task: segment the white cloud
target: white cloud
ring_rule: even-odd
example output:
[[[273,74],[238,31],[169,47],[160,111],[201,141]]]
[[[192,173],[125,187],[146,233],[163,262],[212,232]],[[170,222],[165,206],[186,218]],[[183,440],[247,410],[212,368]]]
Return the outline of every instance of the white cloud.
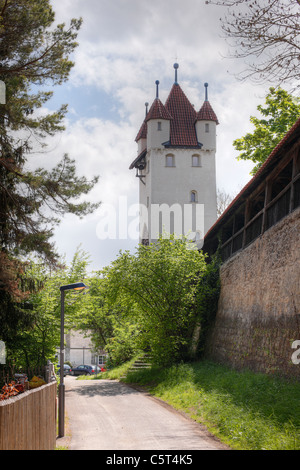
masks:
[[[232,141],[249,131],[249,116],[255,113],[257,105],[263,100],[267,87],[256,88],[248,83],[237,82],[232,75],[240,65],[221,57],[226,54],[226,46],[220,35],[219,18],[223,12],[217,7],[206,5],[204,0],[113,0],[52,0],[58,22],[68,22],[71,17],[83,17],[84,23],[79,35],[79,46],[75,53],[75,66],[66,87],[73,90],[78,102],[83,88],[106,93],[111,101],[111,109],[115,110],[114,118],[106,116],[105,108],[100,105],[97,117],[91,118],[83,103],[81,114],[76,108],[75,99],[69,98],[69,106],[72,110],[66,132],[59,136],[55,142],[53,155],[67,153],[76,160],[78,171],[89,177],[100,173],[99,183],[89,197],[94,200],[99,200],[117,205],[119,197],[126,195],[131,204],[138,201],[138,181],[128,167],[136,155],[137,149],[134,139],[144,118],[146,100],[151,104],[155,96],[155,79],[160,80],[160,95],[162,102],[166,99],[174,80],[173,62],[178,62],[180,66],[178,73],[180,85],[197,110],[201,107],[204,97],[204,82],[209,82],[209,99],[219,119],[217,159],[217,185],[235,195],[250,178],[251,164],[235,161],[236,153],[233,149]],[[81,240],[92,255],[95,266],[102,266],[114,258],[120,249],[134,246],[132,242],[119,240],[106,242],[97,240],[96,231],[99,212],[83,221],[75,221],[73,216],[66,218],[56,233],[56,241],[59,249],[70,258]]]
[[[68,125],[66,131],[60,136],[59,145],[59,150],[60,154],[68,153],[76,161],[78,173],[90,178],[96,175],[100,175],[100,180],[96,189],[93,194],[93,197],[107,203],[112,201],[116,201],[119,194],[126,194],[132,190],[132,183],[128,177],[129,173],[129,165],[136,155],[136,147],[134,142],[135,130],[130,125],[125,123],[121,126],[115,123],[95,118],[86,119],[82,118]],[[49,152],[50,159],[53,152]]]

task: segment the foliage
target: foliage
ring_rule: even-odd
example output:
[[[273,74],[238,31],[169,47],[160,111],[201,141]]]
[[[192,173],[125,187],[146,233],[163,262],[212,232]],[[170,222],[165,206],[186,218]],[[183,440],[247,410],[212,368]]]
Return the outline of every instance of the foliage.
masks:
[[[212,433],[233,449],[242,450],[300,450],[300,382],[290,382],[282,378],[269,376],[248,371],[240,371],[232,370],[225,366],[208,361],[198,362],[179,364],[166,368],[155,367],[128,374],[123,381],[138,384],[147,388],[150,393],[169,403],[173,407],[188,414],[195,421],[205,425]]]
[[[81,217],[93,211],[99,204],[92,204],[83,200],[82,196],[88,194],[97,182],[98,176],[89,181],[77,174],[74,160],[65,154],[56,165],[48,161],[45,149],[47,139],[64,130],[64,121],[67,111],[67,104],[54,112],[46,112],[45,105],[54,93],[48,89],[66,81],[73,66],[70,57],[78,45],[76,41],[78,32],[82,23],[81,19],[72,19],[68,28],[64,24],[54,25],[55,15],[49,0],[0,0],[0,80],[6,85],[6,104],[0,104],[0,321],[0,339],[10,342],[16,332],[26,330],[35,323],[34,315],[27,307],[29,293],[35,292],[34,279],[29,278],[27,259],[37,255],[52,268],[59,268],[59,256],[51,239],[55,227],[66,213],[71,213]],[[33,155],[41,156],[41,167],[34,170]]]
[[[135,361],[139,359],[140,355],[138,354],[129,359],[127,362],[124,362],[120,365],[113,366],[112,368],[108,367],[106,371],[100,372],[99,374],[95,374],[90,376],[85,376],[85,379],[92,380],[104,379],[115,380],[120,380],[122,381],[132,367]]]
[[[73,64],[69,57],[77,46],[76,37],[81,24],[81,19],[72,19],[68,29],[64,24],[54,25],[54,14],[49,0],[0,0],[0,78],[6,85],[6,104],[0,104],[0,240],[3,262],[10,265],[12,271],[18,271],[21,256],[25,257],[35,252],[47,262],[55,266],[60,261],[54,246],[50,241],[55,226],[66,212],[82,216],[94,210],[99,205],[77,200],[92,189],[99,178],[95,177],[91,182],[76,174],[75,162],[68,155],[64,155],[59,163],[48,171],[42,167],[34,170],[30,160],[31,153],[40,153],[46,161],[45,149],[47,136],[52,136],[64,129],[63,121],[68,108],[64,104],[58,111],[51,113],[45,112],[44,104],[51,98],[53,91],[40,90],[40,86],[48,87],[58,85],[67,80]],[[13,296],[21,295],[17,288],[16,276],[7,277],[0,269],[0,286]]]
[[[109,355],[109,361],[111,366],[116,366],[130,359],[136,351],[135,338],[137,333],[135,325],[131,318],[128,318],[122,307],[118,304],[110,305],[107,298],[107,287],[106,282],[101,272],[97,272],[88,279],[89,288],[88,295],[84,297],[73,316],[71,321],[74,328],[88,333],[95,349],[98,350],[104,349]]]
[[[208,332],[212,326],[217,310],[221,286],[219,273],[221,264],[221,259],[220,250],[218,249],[216,253],[211,257],[210,261],[206,263],[206,269],[203,275],[199,280],[196,299],[197,304],[198,316],[200,319],[200,331],[199,338],[197,338],[197,352],[196,356],[200,357],[203,353]]]
[[[26,275],[35,280],[35,282],[42,287],[31,293],[28,302],[28,306],[32,320],[28,327],[20,328],[11,336],[6,339],[7,356],[9,361],[14,361],[18,366],[33,367],[46,363],[47,359],[54,360],[57,348],[60,342],[60,319],[61,305],[60,286],[76,282],[85,278],[88,261],[87,255],[79,249],[78,249],[74,256],[70,267],[50,272],[45,265],[36,261],[31,262],[27,269]],[[75,312],[82,301],[82,294],[72,291],[67,291],[65,295],[65,321],[66,329],[70,324]]]
[[[249,78],[259,82],[267,80],[279,84],[291,82],[294,87],[299,87],[299,46],[300,0],[207,0],[206,4],[215,4],[228,7],[227,14],[221,20],[222,29],[229,41],[233,57],[241,58],[246,67],[240,76],[244,79]]]
[[[106,344],[105,351],[109,354],[107,363],[107,367],[115,367],[121,365],[125,363],[133,357],[138,352],[137,339],[138,331],[135,324],[132,320],[124,318],[124,317],[120,319],[119,316],[115,316],[112,320],[113,326],[113,332],[112,336],[108,339]]]
[[[201,297],[199,289],[201,278],[206,270],[205,256],[194,248],[193,244],[185,239],[176,239],[173,235],[169,238],[161,236],[157,242],[148,246],[140,245],[137,250],[136,254],[120,253],[119,257],[105,271],[108,300],[112,305],[119,304],[135,322],[136,328],[139,333],[136,337],[138,348],[145,351],[149,350],[154,362],[160,364],[168,364],[189,357],[192,340],[196,323],[201,320],[202,312],[199,308],[198,301]]]
[[[243,137],[235,140],[233,144],[236,150],[241,152],[237,158],[244,160],[251,160],[256,164],[252,171],[254,175],[275,147],[300,116],[300,99],[296,98],[289,94],[284,90],[280,88],[276,90],[271,87],[265,101],[265,107],[260,105],[256,108],[261,112],[262,118],[251,116],[250,121],[254,126],[254,132],[248,133]]]

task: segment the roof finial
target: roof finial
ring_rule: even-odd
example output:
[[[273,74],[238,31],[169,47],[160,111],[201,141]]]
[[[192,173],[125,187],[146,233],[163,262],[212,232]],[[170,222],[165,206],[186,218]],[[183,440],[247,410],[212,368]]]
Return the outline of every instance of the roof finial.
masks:
[[[145,114],[147,117],[148,112],[148,108],[149,104],[147,101],[145,104],[146,111],[145,109]]]
[[[158,81],[160,80],[156,80],[155,84],[156,82],[156,98],[158,99],[159,98],[159,94],[158,87],[160,82]]]
[[[175,82],[173,83],[178,84],[177,77],[177,71],[179,67],[179,64],[177,63],[176,62],[173,66],[175,70]]]
[[[208,101],[208,83],[206,83],[204,84],[205,88],[205,101]]]

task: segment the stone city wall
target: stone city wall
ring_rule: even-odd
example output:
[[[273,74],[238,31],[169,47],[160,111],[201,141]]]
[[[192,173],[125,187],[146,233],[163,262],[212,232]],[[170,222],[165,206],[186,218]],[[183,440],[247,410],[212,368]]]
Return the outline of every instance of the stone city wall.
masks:
[[[221,268],[221,291],[217,315],[206,346],[206,355],[210,358],[237,368],[246,368],[259,372],[273,373],[300,378],[300,364],[295,364],[294,358],[298,350],[292,349],[292,343],[300,338],[300,210],[297,209],[268,230],[245,249],[224,263]],[[300,360],[300,346],[298,346],[299,353],[298,357]]]

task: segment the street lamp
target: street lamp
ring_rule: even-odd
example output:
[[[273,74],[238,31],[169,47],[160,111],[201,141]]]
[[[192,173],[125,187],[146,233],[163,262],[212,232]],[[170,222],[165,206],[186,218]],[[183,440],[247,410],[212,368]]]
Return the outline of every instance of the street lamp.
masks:
[[[87,287],[82,281],[77,283],[65,285],[60,287],[61,297],[61,319],[60,342],[60,373],[59,396],[59,437],[64,437],[65,419],[65,396],[64,373],[64,296],[66,290],[76,290],[80,291],[86,289]]]

